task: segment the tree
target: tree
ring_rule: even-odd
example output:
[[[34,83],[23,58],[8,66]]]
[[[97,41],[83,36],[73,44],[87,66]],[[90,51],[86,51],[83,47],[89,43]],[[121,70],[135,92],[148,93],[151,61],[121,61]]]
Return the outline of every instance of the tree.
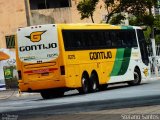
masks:
[[[110,24],[121,24],[123,22],[120,20],[125,20],[126,19],[124,15],[120,13],[119,13],[112,17],[111,21],[110,19]]]
[[[160,15],[156,15],[155,18],[154,23],[154,27],[158,28],[160,31]]]
[[[81,19],[87,18],[91,17],[92,22],[94,23],[93,14],[95,10],[97,4],[99,0],[83,0],[79,2],[77,6],[77,9],[81,15]]]
[[[138,25],[142,25],[146,24],[150,26],[153,25],[153,21],[154,21],[152,13],[152,7],[156,5],[157,5],[157,0],[104,0],[104,1],[106,8],[107,12],[106,19],[106,23],[107,23],[111,20],[114,15],[115,17],[115,14],[118,14],[124,12],[124,13],[126,12],[131,15],[134,16],[135,16],[136,19],[135,19],[138,24]],[[119,17],[119,21],[124,18],[122,17],[116,16]],[[122,14],[121,16],[123,16]],[[150,12],[147,12],[148,11]]]
[[[111,19],[113,15],[114,17],[114,15],[124,11],[122,10],[123,6],[122,8],[123,4],[122,0],[104,0],[105,6],[107,11],[107,15],[105,16],[106,20],[106,24],[107,22],[108,24]],[[118,22],[122,19],[119,19],[115,17],[115,19],[119,20],[118,21]],[[119,17],[118,15],[117,17]]]
[[[156,34],[156,38],[155,36],[156,43],[160,43],[160,19],[160,15],[156,15],[155,18],[154,22],[154,26],[159,32],[157,33]]]

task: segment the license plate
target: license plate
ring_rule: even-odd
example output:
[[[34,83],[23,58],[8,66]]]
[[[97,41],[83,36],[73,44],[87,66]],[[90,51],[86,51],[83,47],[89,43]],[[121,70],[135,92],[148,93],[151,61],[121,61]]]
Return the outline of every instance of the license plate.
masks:
[[[47,72],[45,73],[41,73],[42,76],[48,76],[50,74]]]

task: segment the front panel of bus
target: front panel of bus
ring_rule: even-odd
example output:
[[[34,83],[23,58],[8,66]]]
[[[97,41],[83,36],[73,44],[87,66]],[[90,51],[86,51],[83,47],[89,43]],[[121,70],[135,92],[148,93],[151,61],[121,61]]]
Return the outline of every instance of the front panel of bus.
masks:
[[[60,81],[59,78],[60,75],[59,68],[60,70],[58,58],[59,60],[59,48],[58,37],[57,26],[52,24],[47,25],[35,26],[34,26],[23,28],[18,29],[17,34],[17,63],[20,80],[19,81],[19,86],[22,92],[23,91],[33,91],[53,88],[56,87],[61,87],[64,85],[63,81]]]

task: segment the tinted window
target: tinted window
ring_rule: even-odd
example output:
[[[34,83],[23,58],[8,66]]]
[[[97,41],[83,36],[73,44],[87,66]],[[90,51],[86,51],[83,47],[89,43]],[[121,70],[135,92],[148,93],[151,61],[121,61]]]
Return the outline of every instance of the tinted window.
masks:
[[[44,9],[60,8],[67,7],[71,7],[71,0],[29,0],[30,4],[30,8],[31,10]]]
[[[137,42],[135,32],[135,30],[62,30],[63,38],[64,42],[65,50],[72,50],[95,49],[116,48],[135,47],[137,47]]]
[[[142,30],[137,30],[137,33],[139,42],[140,50],[142,58],[143,64],[144,62],[147,66],[149,62],[148,54],[147,47],[144,35]]]

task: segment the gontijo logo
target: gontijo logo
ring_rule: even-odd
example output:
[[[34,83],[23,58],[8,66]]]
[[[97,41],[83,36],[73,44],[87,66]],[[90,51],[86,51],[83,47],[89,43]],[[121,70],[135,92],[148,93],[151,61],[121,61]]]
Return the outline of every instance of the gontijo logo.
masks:
[[[57,48],[57,43],[50,43],[50,41],[46,40],[48,41],[44,41],[42,40],[43,41],[39,44],[35,44],[33,43],[41,41],[41,39],[42,34],[46,32],[47,31],[35,31],[37,32],[33,32],[29,35],[31,36],[24,36],[28,38],[33,42],[32,45],[28,44],[24,46],[19,46],[19,51],[21,52],[30,51],[41,50],[48,49]]]
[[[42,34],[46,32],[47,31],[35,31],[37,32],[33,32],[29,35],[31,36],[24,36],[28,38],[33,42],[39,42],[41,39]]]

